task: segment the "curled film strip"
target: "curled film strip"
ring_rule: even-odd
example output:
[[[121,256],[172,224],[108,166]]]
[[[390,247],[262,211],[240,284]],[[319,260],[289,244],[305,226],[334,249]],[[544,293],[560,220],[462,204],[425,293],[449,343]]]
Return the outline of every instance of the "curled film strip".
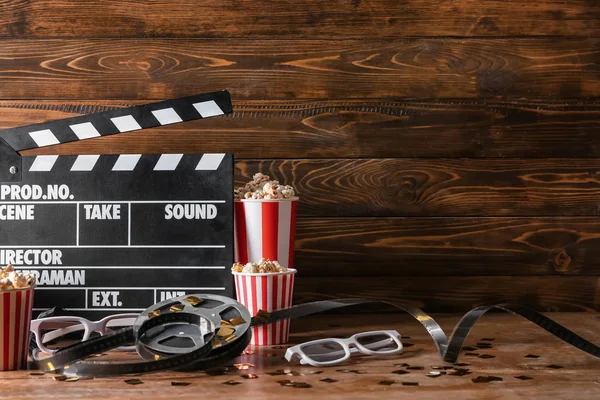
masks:
[[[62,371],[68,375],[83,375],[101,376],[159,371],[167,369],[207,369],[217,367],[240,355],[251,339],[250,327],[268,324],[284,319],[295,319],[304,316],[337,309],[370,304],[393,307],[407,312],[420,322],[432,337],[442,359],[448,362],[455,362],[472,327],[481,316],[493,308],[511,312],[527,319],[569,344],[600,359],[600,347],[594,344],[547,317],[532,309],[516,304],[506,303],[478,307],[465,314],[449,338],[434,319],[426,313],[408,304],[394,303],[365,299],[344,299],[320,301],[303,304],[270,313],[262,312],[251,318],[247,309],[235,300],[223,296],[198,294],[191,296],[183,296],[158,303],[142,313],[132,328],[126,328],[111,335],[97,338],[65,348],[48,359],[39,362],[40,368],[46,371]],[[82,361],[86,357],[121,346],[130,341],[135,341],[138,352],[145,361],[134,363],[110,363]],[[178,346],[169,339],[191,338],[192,346]]]

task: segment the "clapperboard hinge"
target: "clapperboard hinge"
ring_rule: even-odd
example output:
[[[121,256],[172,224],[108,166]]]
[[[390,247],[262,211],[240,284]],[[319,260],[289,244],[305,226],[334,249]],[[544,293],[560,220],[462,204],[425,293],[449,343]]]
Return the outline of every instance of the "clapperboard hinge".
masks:
[[[0,182],[20,182],[22,178],[22,161],[19,151],[92,138],[116,134],[227,114],[232,113],[232,106],[229,93],[226,90],[196,95],[126,108],[111,110],[103,112],[8,129],[0,131]],[[176,162],[175,158],[179,155],[164,155],[155,167],[169,170]],[[215,160],[205,158],[202,162],[208,164],[197,168],[210,169]],[[79,162],[90,161],[84,156]],[[133,161],[124,159],[124,163]]]

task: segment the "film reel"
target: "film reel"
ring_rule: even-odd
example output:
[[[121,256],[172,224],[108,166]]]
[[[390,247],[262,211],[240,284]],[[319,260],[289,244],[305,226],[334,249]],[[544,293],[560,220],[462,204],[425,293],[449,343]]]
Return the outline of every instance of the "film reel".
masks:
[[[51,357],[38,362],[41,370],[48,371],[61,371],[66,375],[89,376],[102,376],[152,372],[185,368],[204,369],[217,366],[225,359],[230,359],[239,355],[251,340],[250,324],[251,316],[246,307],[234,300],[225,296],[199,294],[174,298],[156,304],[142,313],[131,328],[126,328],[109,335],[96,338],[64,348]],[[88,357],[126,344],[135,341],[137,351],[145,361],[128,363],[114,363],[82,360]]]

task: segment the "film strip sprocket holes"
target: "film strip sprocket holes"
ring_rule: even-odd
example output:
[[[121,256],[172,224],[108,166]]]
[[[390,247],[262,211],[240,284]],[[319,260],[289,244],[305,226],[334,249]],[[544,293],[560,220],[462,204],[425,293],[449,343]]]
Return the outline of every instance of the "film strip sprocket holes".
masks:
[[[132,131],[227,114],[233,112],[229,93],[225,91],[218,91],[138,106],[54,121],[9,129],[0,132],[0,137],[16,151],[30,149]]]

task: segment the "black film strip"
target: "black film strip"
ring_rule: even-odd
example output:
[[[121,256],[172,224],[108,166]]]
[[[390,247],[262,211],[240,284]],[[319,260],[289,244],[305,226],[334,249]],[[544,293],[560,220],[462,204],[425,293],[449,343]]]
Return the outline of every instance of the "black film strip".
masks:
[[[535,310],[516,304],[504,303],[478,307],[466,313],[456,326],[451,336],[447,336],[437,322],[425,312],[408,304],[385,302],[367,299],[343,299],[320,301],[298,305],[271,313],[261,312],[250,320],[248,310],[238,302],[223,296],[198,294],[169,300],[158,304],[145,311],[132,328],[127,328],[118,332],[65,348],[52,357],[40,362],[41,369],[48,371],[60,370],[69,375],[87,375],[100,376],[146,372],[154,372],[167,369],[180,369],[184,368],[205,369],[217,367],[240,355],[251,339],[250,326],[266,325],[284,319],[294,319],[330,310],[370,304],[389,306],[408,312],[424,326],[434,341],[443,360],[449,362],[455,362],[472,327],[482,315],[494,308],[514,313],[529,320],[565,342],[593,356],[600,358],[600,347],[585,339]],[[201,316],[214,325],[205,344],[190,351],[177,351],[168,347],[158,348],[152,340],[145,342],[144,335],[157,327],[163,337],[168,336],[169,324],[175,322],[184,322],[197,325]],[[133,339],[138,351],[147,361],[136,363],[108,363],[80,361],[86,357],[120,346]],[[232,324],[224,325],[223,314],[234,310],[243,323],[231,333]],[[200,307],[196,311],[187,306],[177,308],[176,304],[193,303],[188,299],[201,299],[194,307],[205,302],[219,302],[215,307]],[[228,328],[229,339],[219,335],[222,328]],[[168,310],[164,315],[156,310]]]

